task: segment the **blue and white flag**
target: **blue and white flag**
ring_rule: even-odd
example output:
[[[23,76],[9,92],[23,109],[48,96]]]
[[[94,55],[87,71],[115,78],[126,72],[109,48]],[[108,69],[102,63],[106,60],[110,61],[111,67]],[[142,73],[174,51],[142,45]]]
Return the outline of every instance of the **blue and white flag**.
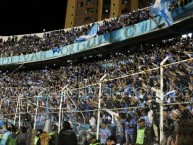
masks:
[[[170,14],[167,10],[163,9],[161,10],[160,10],[158,14],[162,17],[164,18],[166,26],[170,26],[173,25],[173,20]]]
[[[176,93],[176,91],[175,90],[168,92],[163,96],[166,97],[170,96],[175,97]]]
[[[160,15],[165,21],[165,25],[167,26],[171,26],[173,24],[173,20],[171,15],[171,11],[170,13],[168,9],[169,8],[169,4],[172,2],[177,1],[175,0],[156,0],[153,6],[150,10],[150,13],[153,14]]]
[[[176,91],[174,90],[169,92],[168,91],[165,95],[164,93],[164,99],[167,103],[171,103],[171,98],[170,97],[174,98],[172,99],[175,100],[176,95]]]
[[[98,23],[94,23],[94,24],[91,29],[88,33],[89,34],[81,36],[74,41],[77,42],[85,41],[94,37],[95,37],[98,31]]]
[[[159,8],[160,4],[161,4],[161,0],[156,0],[153,6],[153,8]]]

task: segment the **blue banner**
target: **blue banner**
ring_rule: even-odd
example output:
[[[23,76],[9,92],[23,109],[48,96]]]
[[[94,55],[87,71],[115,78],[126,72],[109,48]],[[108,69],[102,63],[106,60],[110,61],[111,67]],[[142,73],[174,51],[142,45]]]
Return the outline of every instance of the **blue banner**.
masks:
[[[128,39],[132,37],[133,37],[144,34],[145,33],[149,32],[154,29],[156,29],[161,23],[162,25],[164,21],[163,20],[161,17],[156,17],[156,18],[149,20],[138,23],[137,24],[126,27],[119,30],[114,31],[110,33],[111,37],[111,43],[120,41]]]

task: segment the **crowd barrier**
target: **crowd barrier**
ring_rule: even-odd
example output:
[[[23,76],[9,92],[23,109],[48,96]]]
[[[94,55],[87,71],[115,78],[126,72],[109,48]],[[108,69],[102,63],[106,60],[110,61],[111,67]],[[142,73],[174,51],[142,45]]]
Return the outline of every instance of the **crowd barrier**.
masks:
[[[164,110],[165,106],[170,106],[171,109],[174,105],[172,104],[188,104],[189,108],[187,109],[192,110],[191,98],[192,94],[191,90],[193,87],[190,81],[190,77],[192,73],[191,66],[193,60],[192,58],[185,60],[171,63],[167,63],[171,58],[167,57],[161,62],[160,67],[153,68],[130,74],[116,78],[110,79],[106,79],[106,76],[102,77],[97,84],[92,84],[84,86],[80,88],[76,88],[64,87],[60,92],[62,93],[57,110],[53,110],[49,108],[50,111],[46,112],[46,106],[41,106],[39,104],[42,100],[35,99],[33,103],[35,107],[35,112],[30,113],[33,117],[35,122],[34,129],[41,129],[45,128],[45,124],[48,127],[47,123],[53,124],[57,124],[59,127],[59,131],[62,127],[62,122],[66,120],[71,121],[74,127],[73,127],[79,136],[79,140],[83,139],[82,134],[90,135],[89,130],[94,129],[95,133],[99,134],[100,123],[102,118],[109,123],[109,127],[112,133],[115,133],[116,123],[115,118],[114,118],[117,114],[117,112],[133,112],[138,120],[140,117],[136,112],[140,111],[144,106],[143,102],[137,106],[125,106],[121,107],[120,104],[125,102],[127,98],[133,97],[130,103],[126,104],[131,105],[137,101],[143,98],[144,93],[150,91],[152,96],[156,97],[159,108],[152,108],[156,110],[157,122],[152,121],[151,124],[153,124],[156,135],[152,138],[161,141],[164,139]],[[77,99],[76,94],[81,94],[84,93],[98,92],[96,98],[89,98],[93,100],[92,104],[96,107],[90,110],[85,110],[78,107]],[[17,102],[16,112],[12,114],[0,114],[6,118],[11,116],[14,120],[14,124],[18,126],[22,125],[22,116],[25,114],[21,112],[22,102],[24,103],[26,101],[24,99],[23,102],[20,95],[17,99],[13,101]],[[88,112],[94,115],[97,120],[95,126],[92,126],[88,121],[87,114]],[[113,82],[117,81],[118,86],[111,88],[107,87],[107,84],[113,83]],[[112,102],[111,101],[115,99],[114,106],[106,106],[108,101]],[[175,100],[179,95],[186,100],[175,102]],[[37,121],[37,118],[43,115],[45,118],[45,113],[48,117],[43,120]],[[109,121],[109,117],[103,118],[106,112],[111,116]],[[86,95],[86,97],[78,98],[83,101],[88,99]],[[66,107],[63,106],[64,100],[66,103]],[[79,118],[80,121],[76,120]],[[43,93],[41,91],[40,95]],[[15,118],[13,117],[15,114]],[[54,120],[51,118],[55,118]]]

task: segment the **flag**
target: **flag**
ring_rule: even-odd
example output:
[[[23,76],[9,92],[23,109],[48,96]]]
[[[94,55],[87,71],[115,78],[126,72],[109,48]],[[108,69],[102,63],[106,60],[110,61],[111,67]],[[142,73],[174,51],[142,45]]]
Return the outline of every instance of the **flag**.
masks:
[[[58,47],[54,47],[53,49],[52,47],[53,54],[57,52],[58,54],[60,52],[60,48]]]
[[[165,97],[170,96],[175,97],[176,93],[176,91],[174,90],[169,92],[168,92],[163,96]]]
[[[94,37],[94,35],[95,37],[98,31],[98,23],[94,23],[91,29],[87,34],[87,35],[80,36],[80,37],[75,40],[75,42],[78,42],[85,41]]]
[[[98,23],[94,23],[94,24],[91,29],[88,33],[87,35],[96,35],[98,31]]]
[[[170,13],[168,9],[169,8],[169,4],[172,2],[177,1],[175,0],[156,0],[153,6],[150,10],[150,14],[154,14],[159,15],[164,19],[166,27],[167,26],[171,26],[173,24],[173,20],[171,15],[171,11]]]
[[[174,89],[173,91],[167,92],[164,96],[164,100],[169,103],[171,102],[171,98],[170,98],[171,96],[174,100],[175,99],[176,93],[176,91]]]
[[[166,12],[163,8],[163,10],[160,10],[158,14],[162,17],[164,18],[166,26],[171,26],[173,23],[173,19],[169,16],[171,15],[167,14],[167,10]]]
[[[159,8],[160,4],[161,4],[161,0],[156,0],[153,6],[153,8]]]

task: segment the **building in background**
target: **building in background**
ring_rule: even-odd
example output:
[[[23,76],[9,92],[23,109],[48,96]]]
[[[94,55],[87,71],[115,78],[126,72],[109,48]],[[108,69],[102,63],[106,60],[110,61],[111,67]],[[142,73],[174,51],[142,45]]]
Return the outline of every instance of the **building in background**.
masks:
[[[78,26],[90,23],[97,21],[104,20],[104,19],[116,17],[121,14],[126,13],[131,11],[136,10],[139,8],[142,8],[147,6],[150,4],[147,2],[151,2],[155,0],[68,0],[67,7],[65,22],[65,28],[69,28],[71,27]]]

